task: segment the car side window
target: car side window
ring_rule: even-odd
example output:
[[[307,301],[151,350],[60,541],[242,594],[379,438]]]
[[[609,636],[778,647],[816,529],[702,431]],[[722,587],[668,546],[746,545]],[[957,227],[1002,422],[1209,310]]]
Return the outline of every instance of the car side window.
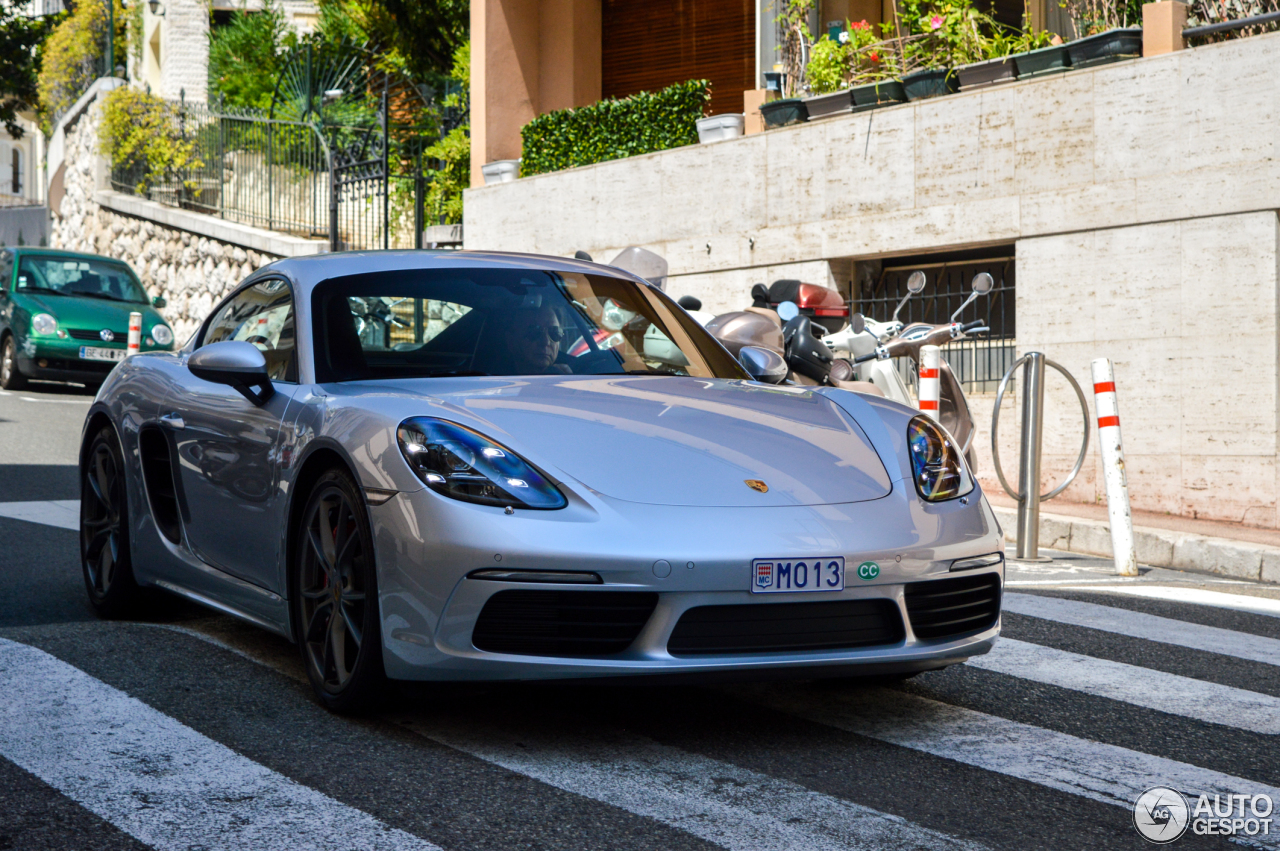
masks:
[[[242,290],[222,305],[206,327],[200,346],[223,341],[243,341],[252,344],[263,351],[270,377],[274,380],[292,383],[297,383],[296,328],[292,294],[287,282],[276,278],[256,283]]]

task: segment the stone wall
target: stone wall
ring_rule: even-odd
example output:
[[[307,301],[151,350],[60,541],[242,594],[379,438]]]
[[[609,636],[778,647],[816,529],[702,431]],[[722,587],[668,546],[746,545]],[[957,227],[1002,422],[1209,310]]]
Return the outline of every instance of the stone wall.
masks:
[[[1280,32],[861,113],[466,191],[465,247],[569,255],[581,248],[606,261],[628,243],[648,247],[669,259],[671,293],[697,295],[712,312],[742,307],[749,283],[792,276],[832,285],[892,257],[1000,246],[1016,253],[1018,352],[1039,350],[1064,364],[1087,389],[1091,358],[1114,359],[1134,508],[1280,527],[1277,275],[1280,197],[1280,103],[1274,70],[1280,66]],[[1070,466],[1083,426],[1071,390],[1050,372],[1044,474],[1045,490]],[[1019,405],[1015,395],[1002,417],[1002,460],[1008,477],[1016,483]],[[977,416],[980,477],[994,485],[990,456],[990,397],[970,400]],[[1102,500],[1095,431],[1091,460],[1063,499]]]
[[[172,326],[179,341],[185,341],[217,301],[252,271],[279,257],[139,217],[123,214],[100,205],[95,198],[105,184],[106,164],[98,154],[97,130],[101,114],[100,104],[95,103],[72,125],[65,128],[66,152],[64,179],[65,194],[52,214],[50,246],[111,256],[131,264],[151,296],[163,296],[169,304],[161,311]]]

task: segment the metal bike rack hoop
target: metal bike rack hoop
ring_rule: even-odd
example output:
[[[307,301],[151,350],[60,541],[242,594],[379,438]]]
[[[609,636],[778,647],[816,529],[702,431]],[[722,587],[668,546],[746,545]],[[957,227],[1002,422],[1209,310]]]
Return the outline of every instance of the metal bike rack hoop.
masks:
[[[1065,490],[1074,480],[1082,469],[1087,453],[1089,442],[1090,423],[1088,406],[1083,391],[1072,375],[1059,364],[1044,356],[1045,365],[1054,368],[1066,378],[1074,390],[1080,403],[1083,414],[1083,437],[1081,449],[1075,465],[1064,481],[1046,494],[1040,496],[1040,500],[1050,500]],[[1021,503],[1026,499],[1024,495],[1010,487],[1004,475],[1000,462],[998,446],[998,422],[1004,394],[1009,380],[1017,369],[1031,358],[1034,353],[1028,353],[1020,358],[1010,367],[999,384],[992,421],[992,457],[998,479],[1006,492]],[[1028,428],[1028,423],[1023,423],[1024,439]]]

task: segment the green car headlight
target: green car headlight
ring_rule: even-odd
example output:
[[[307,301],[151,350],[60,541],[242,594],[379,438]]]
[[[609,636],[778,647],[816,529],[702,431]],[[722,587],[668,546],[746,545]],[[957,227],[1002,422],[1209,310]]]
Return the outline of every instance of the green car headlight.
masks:
[[[47,313],[40,313],[33,316],[31,322],[31,328],[33,333],[46,336],[55,334],[57,329],[57,323],[55,318],[51,315]]]
[[[157,324],[151,330],[151,336],[158,345],[163,346],[167,346],[171,345],[174,339],[173,333],[169,327],[163,324]]]
[[[914,418],[908,423],[907,434],[914,481],[918,492],[923,499],[930,502],[941,502],[962,496],[970,492],[974,487],[972,479],[963,460],[960,448],[946,431],[929,417],[921,415]]]

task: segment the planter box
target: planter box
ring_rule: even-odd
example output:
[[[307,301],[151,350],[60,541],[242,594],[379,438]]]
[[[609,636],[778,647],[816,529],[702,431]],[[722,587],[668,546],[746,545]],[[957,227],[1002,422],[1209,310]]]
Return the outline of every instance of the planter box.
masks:
[[[485,185],[512,182],[518,178],[519,172],[520,159],[494,161],[482,165],[482,172],[485,181]]]
[[[1020,54],[1010,57],[1015,62],[1019,79],[1026,79],[1051,74],[1063,72],[1070,69],[1072,65],[1066,45],[1056,45]]]
[[[1143,42],[1143,32],[1141,28],[1128,28],[1111,30],[1071,42],[1066,45],[1073,68],[1081,68],[1141,57]]]
[[[961,92],[1014,81],[1018,78],[1017,68],[1012,58],[1005,56],[959,67],[955,69]]]
[[[850,88],[836,92],[809,97],[803,99],[810,120],[829,117],[850,112],[853,106],[853,102]]]
[[[808,114],[806,106],[803,100],[799,98],[786,98],[765,103],[759,108],[764,119],[766,128],[774,128],[808,121]]]
[[[930,69],[916,72],[902,77],[902,84],[909,101],[915,101],[952,94],[958,90],[958,79],[954,70],[949,68],[942,69]]]
[[[698,119],[696,123],[700,143],[707,143],[736,138],[744,136],[745,114],[720,114]]]
[[[857,86],[850,90],[854,104],[853,111],[858,112],[894,104],[907,102],[907,96],[900,81],[894,80],[887,80],[879,82]]]

